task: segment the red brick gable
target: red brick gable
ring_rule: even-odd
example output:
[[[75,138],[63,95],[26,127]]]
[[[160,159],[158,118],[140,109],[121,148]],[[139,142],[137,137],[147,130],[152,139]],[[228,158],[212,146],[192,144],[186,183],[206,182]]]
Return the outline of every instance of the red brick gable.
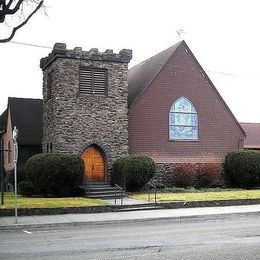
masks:
[[[129,111],[129,149],[131,154],[142,154],[150,156],[158,163],[192,163],[223,162],[226,155],[231,150],[243,147],[244,132],[239,124],[191,52],[185,42],[182,42],[174,51],[152,80],[149,85],[142,90],[142,94],[137,96]],[[198,113],[199,123],[199,141],[169,141],[169,112],[173,103],[180,97],[185,97],[192,101]]]

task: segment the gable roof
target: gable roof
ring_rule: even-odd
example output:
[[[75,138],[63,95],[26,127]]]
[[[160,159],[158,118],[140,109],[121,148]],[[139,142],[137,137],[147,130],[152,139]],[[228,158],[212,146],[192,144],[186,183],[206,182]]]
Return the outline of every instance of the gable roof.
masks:
[[[132,104],[144,90],[145,90],[165,64],[173,54],[177,48],[181,45],[182,42],[180,42],[163,51],[150,58],[143,62],[135,66],[128,71],[128,106],[130,107]]]
[[[232,112],[208,76],[184,40],[159,53],[145,61],[135,66],[129,70],[128,75],[128,103],[129,109],[133,103],[138,99],[149,85],[171,57],[175,54],[179,46],[184,45],[185,50],[191,57],[200,72],[202,73],[206,80],[215,92],[238,127],[244,136],[246,135],[244,130],[241,126]]]
[[[244,142],[244,148],[259,149],[260,149],[260,123],[240,123],[242,127],[246,133],[246,138]]]
[[[41,145],[42,141],[42,99],[19,98],[9,97],[8,100],[8,107],[10,110],[11,119],[12,127],[16,126],[18,130],[18,145]]]

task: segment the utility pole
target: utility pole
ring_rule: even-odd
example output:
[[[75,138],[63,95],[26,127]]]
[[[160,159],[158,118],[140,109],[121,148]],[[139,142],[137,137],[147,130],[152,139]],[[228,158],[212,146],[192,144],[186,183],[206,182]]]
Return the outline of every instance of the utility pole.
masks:
[[[4,153],[3,140],[1,137],[1,145],[0,149],[1,155],[1,205],[4,205],[4,178],[3,174],[4,172],[3,168],[4,168],[3,164],[4,158],[3,159]]]
[[[15,125],[14,127],[13,134],[13,145],[14,149],[13,150],[14,157],[14,173],[15,195],[15,224],[17,224],[17,168],[18,152],[18,147],[17,142],[18,134],[18,130]]]

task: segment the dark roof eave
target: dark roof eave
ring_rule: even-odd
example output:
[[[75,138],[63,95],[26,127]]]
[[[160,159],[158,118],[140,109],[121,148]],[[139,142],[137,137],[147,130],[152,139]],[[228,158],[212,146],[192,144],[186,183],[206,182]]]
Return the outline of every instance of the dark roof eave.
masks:
[[[142,69],[141,65],[149,65],[149,61],[157,56],[170,49],[171,48],[173,48],[172,52],[170,54],[165,60],[163,64],[158,68],[157,69],[150,79],[146,82],[145,86],[139,92],[136,90],[137,93],[132,100],[128,100],[128,108],[129,108],[135,104],[135,103],[138,99],[146,90],[154,80],[159,73],[163,68],[170,58],[172,58],[178,48],[184,41],[181,41],[176,44],[163,51],[158,53],[146,60],[136,65],[132,68],[130,70],[140,67],[139,71],[141,69]]]

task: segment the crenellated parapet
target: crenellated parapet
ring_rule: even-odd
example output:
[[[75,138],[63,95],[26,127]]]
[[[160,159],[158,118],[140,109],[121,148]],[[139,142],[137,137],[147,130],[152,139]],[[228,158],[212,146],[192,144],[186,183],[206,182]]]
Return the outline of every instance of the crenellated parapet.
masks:
[[[108,49],[104,52],[99,52],[97,48],[93,48],[88,51],[83,51],[81,47],[76,47],[72,50],[67,49],[65,43],[55,43],[55,44],[51,53],[46,57],[41,59],[40,64],[41,69],[43,69],[43,70],[47,67],[54,61],[58,58],[77,59],[84,60],[101,61],[114,62],[125,63],[129,63],[132,57],[132,50],[128,49],[123,49],[118,53],[114,53],[112,49]]]

